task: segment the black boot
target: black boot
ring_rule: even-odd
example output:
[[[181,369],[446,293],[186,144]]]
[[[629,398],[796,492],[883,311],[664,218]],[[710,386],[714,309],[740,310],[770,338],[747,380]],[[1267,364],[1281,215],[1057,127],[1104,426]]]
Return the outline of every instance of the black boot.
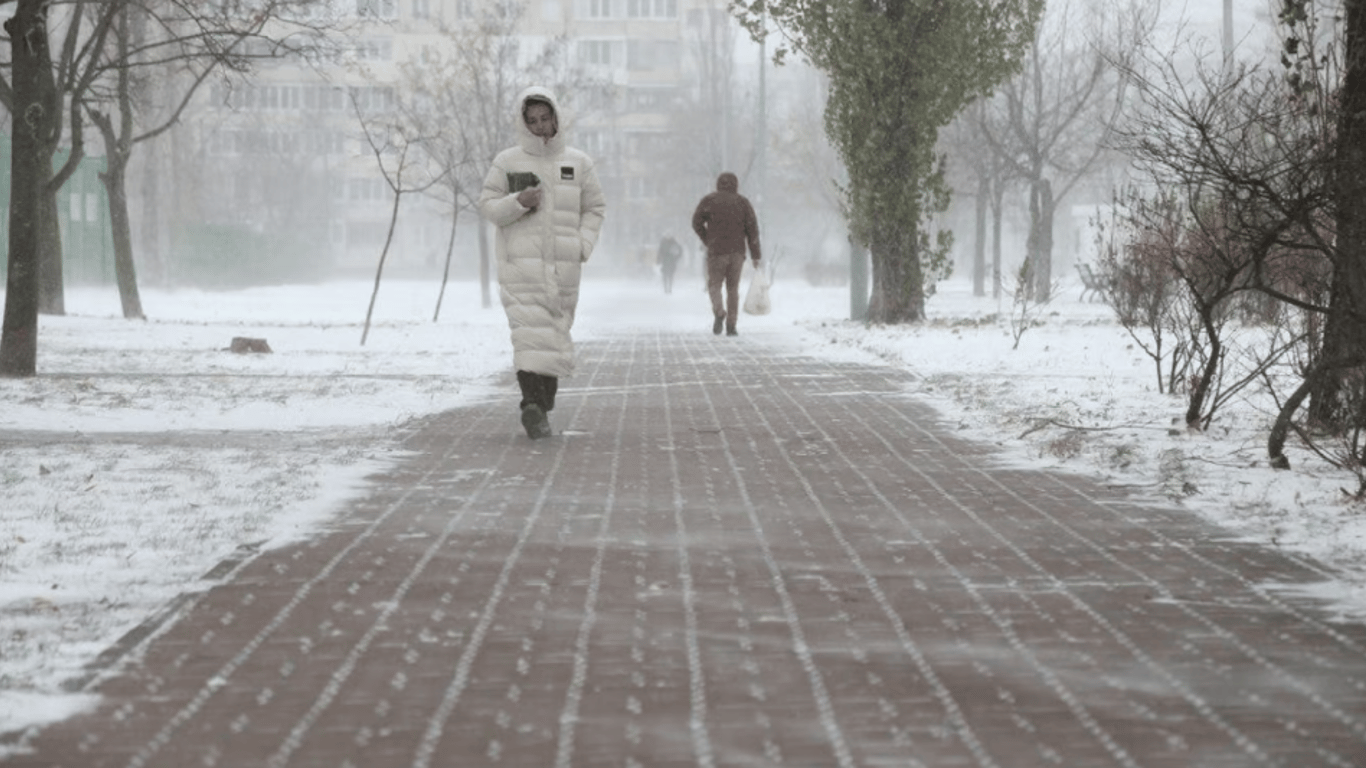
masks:
[[[521,420],[528,437],[535,439],[551,436],[552,432],[546,412],[554,407],[554,398],[558,383],[557,378],[521,370],[517,370],[517,379],[522,392],[521,409]]]
[[[530,403],[522,408],[521,420],[528,437],[534,439],[552,436],[552,431],[547,417],[544,410],[538,404]]]
[[[540,391],[541,397],[540,404],[543,410],[548,413],[554,409],[555,405],[555,399],[558,388],[558,378],[554,376],[539,374],[541,381],[541,387]]]
[[[712,330],[714,335],[721,335],[726,317],[724,313],[719,315],[715,316]]]

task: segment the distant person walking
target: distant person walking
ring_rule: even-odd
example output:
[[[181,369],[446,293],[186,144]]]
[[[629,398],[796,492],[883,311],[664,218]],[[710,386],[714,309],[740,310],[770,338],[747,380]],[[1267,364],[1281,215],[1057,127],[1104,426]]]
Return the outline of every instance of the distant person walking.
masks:
[[[546,413],[553,409],[559,378],[573,372],[573,347],[570,331],[575,317],[583,263],[587,261],[597,241],[604,217],[605,200],[590,156],[567,145],[560,129],[561,110],[552,92],[536,85],[522,92],[516,100],[515,126],[517,145],[498,153],[484,182],[478,205],[480,214],[497,227],[496,252],[500,297],[510,325],[514,364],[521,393],[521,420],[528,437],[535,439],[553,434]]]
[[[747,249],[757,269],[762,259],[757,219],[751,202],[738,192],[738,177],[732,172],[722,172],[717,179],[716,190],[703,197],[694,211],[691,225],[705,247],[707,283],[714,319],[712,330],[714,334],[720,334],[724,325],[727,336],[738,335],[736,324],[739,310],[739,286]],[[726,292],[724,303],[722,297],[723,284]]]
[[[671,294],[673,285],[675,272],[684,254],[682,247],[674,237],[671,231],[666,231],[657,248],[657,262],[660,267],[664,290],[666,294]]]

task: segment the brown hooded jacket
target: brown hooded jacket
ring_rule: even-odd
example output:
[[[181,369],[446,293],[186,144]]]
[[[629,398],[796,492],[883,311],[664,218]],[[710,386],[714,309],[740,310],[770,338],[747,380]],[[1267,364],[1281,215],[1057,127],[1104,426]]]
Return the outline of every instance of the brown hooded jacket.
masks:
[[[757,262],[761,259],[760,239],[756,215],[750,201],[738,193],[738,179],[734,173],[724,171],[717,179],[716,190],[702,198],[693,214],[692,227],[704,244],[709,255],[745,254],[746,244],[751,258]]]

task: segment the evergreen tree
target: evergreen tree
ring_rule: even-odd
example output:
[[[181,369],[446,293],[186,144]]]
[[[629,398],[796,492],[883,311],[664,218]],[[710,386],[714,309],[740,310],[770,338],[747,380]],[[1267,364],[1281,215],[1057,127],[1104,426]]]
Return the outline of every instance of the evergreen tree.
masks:
[[[925,284],[947,274],[950,232],[931,237],[929,221],[948,207],[949,193],[935,148],[938,133],[964,106],[1016,72],[1042,13],[1045,0],[847,0],[821,4],[804,0],[737,0],[735,6],[742,22],[757,39],[773,28],[784,38],[774,55],[779,64],[791,48],[828,75],[830,93],[824,117],[826,132],[847,166],[848,182],[842,188],[844,212],[854,239],[867,246],[872,256],[873,284],[868,319],[880,323],[914,322],[924,319]]]

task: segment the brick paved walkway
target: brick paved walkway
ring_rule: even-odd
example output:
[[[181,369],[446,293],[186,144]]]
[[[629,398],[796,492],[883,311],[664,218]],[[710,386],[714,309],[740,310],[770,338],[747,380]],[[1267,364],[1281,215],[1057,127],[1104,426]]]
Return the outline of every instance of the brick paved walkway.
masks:
[[[397,766],[839,766],[1366,766],[1366,627],[1330,624],[1315,606],[1261,589],[1264,582],[1305,582],[1319,577],[1309,565],[1228,539],[1184,513],[1142,505],[1075,477],[994,467],[986,448],[956,441],[928,410],[900,393],[905,383],[897,372],[776,355],[753,339],[654,333],[580,346],[581,374],[567,382],[552,420],[560,435],[534,444],[523,435],[511,399],[429,418],[409,439],[412,459],[386,476],[323,537],[257,557],[196,602],[99,689],[108,699],[100,712],[47,729],[17,766],[316,766],[366,768]]]

